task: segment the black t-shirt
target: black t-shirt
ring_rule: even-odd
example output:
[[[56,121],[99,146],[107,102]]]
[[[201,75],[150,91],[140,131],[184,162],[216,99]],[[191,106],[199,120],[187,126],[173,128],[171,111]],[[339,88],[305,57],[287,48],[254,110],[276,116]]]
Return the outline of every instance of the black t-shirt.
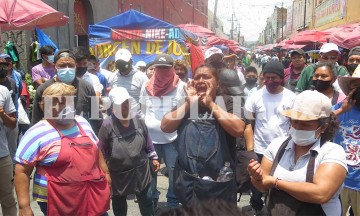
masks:
[[[18,90],[17,89],[15,80],[14,80],[11,78],[7,77],[7,78],[4,82],[0,82],[0,85],[4,86],[9,90],[12,100],[15,106],[16,102],[16,95]]]

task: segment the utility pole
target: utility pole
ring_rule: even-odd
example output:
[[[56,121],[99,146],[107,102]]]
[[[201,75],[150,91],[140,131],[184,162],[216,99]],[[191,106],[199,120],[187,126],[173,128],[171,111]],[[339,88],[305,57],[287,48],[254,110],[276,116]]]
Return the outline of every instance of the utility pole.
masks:
[[[284,12],[283,1],[281,4],[281,17],[282,25],[281,23],[282,29],[281,27],[282,31],[282,37],[281,37],[283,42],[284,38],[283,30],[284,26]]]
[[[306,6],[307,2],[308,1],[304,0],[305,4],[304,5],[304,16],[303,27],[303,31],[305,31],[306,27]]]
[[[234,14],[233,12],[232,17],[230,20],[227,20],[231,22],[231,26],[230,35],[232,41],[234,39],[233,35],[234,37],[233,32],[234,34],[234,21],[237,21]]]
[[[240,37],[241,37],[240,31],[241,27],[240,23],[239,22],[237,29],[238,27],[238,42],[241,46],[241,41]]]
[[[214,26],[212,30],[216,33],[217,23],[217,8],[218,0],[215,0],[214,13],[213,20],[213,24]]]

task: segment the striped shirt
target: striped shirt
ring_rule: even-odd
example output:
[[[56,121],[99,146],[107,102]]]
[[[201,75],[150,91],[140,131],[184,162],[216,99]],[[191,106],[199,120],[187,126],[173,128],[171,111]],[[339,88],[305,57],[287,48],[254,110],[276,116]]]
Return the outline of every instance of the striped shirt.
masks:
[[[35,201],[47,202],[47,179],[45,175],[45,169],[41,166],[51,166],[56,162],[61,148],[61,138],[59,134],[46,120],[42,120],[29,129],[22,138],[20,142],[14,159],[17,163],[32,166],[36,166],[36,171],[34,176],[33,197]],[[98,144],[98,139],[87,120],[80,116],[76,116],[75,119],[80,124],[84,131],[94,143]],[[61,133],[65,136],[73,138],[81,135],[78,127],[76,125],[73,127],[65,130],[61,130]]]

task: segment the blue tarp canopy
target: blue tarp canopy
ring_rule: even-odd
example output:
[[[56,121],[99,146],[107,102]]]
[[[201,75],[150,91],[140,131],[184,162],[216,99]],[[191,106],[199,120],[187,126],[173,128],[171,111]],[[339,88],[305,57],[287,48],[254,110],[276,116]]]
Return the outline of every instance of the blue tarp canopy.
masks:
[[[110,42],[112,38],[112,29],[121,29],[125,30],[140,29],[147,29],[170,28],[177,28],[177,26],[171,24],[150,16],[142,13],[132,9],[130,10],[106,20],[93,25],[89,25],[90,46],[101,43]],[[193,41],[197,41],[198,37],[194,34],[190,32],[180,29],[180,39],[184,41],[189,38]]]

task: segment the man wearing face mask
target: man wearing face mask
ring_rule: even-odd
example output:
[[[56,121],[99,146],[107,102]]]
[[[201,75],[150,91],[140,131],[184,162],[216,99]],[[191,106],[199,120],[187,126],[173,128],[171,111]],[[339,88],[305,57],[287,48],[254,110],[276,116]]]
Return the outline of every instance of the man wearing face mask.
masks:
[[[348,58],[347,65],[347,69],[350,75],[352,75],[355,70],[360,63],[360,46],[358,46],[351,49],[348,55],[349,56]]]
[[[88,62],[88,56],[90,56],[90,52],[84,47],[76,47],[72,49],[76,57],[76,77],[80,78],[90,83],[93,87],[97,96],[101,99],[101,94],[104,88],[99,79],[96,75],[89,73],[87,68]]]
[[[126,49],[119,49],[115,55],[115,60],[117,71],[110,81],[110,88],[119,87],[124,87],[128,92],[130,96],[134,98],[132,101],[131,107],[135,109],[140,110],[140,106],[139,101],[141,88],[146,81],[148,81],[148,77],[140,71],[134,69],[132,63],[133,65],[132,54]]]
[[[317,63],[322,63],[329,62],[335,64],[337,73],[336,76],[347,76],[349,75],[345,67],[341,66],[339,66],[337,62],[339,59],[340,52],[338,47],[336,44],[332,43],[326,43],[324,44],[323,44],[320,50],[319,62]],[[295,90],[296,93],[299,93],[305,90],[308,90],[312,88],[312,79],[314,72],[315,65],[311,65],[307,66],[301,73],[300,77],[298,80]],[[342,90],[340,89],[337,81],[336,80],[333,84],[335,90],[340,91]]]
[[[12,101],[15,106],[16,113],[15,111],[16,116],[17,118],[18,105],[19,105],[17,100],[18,90],[15,80],[7,76],[11,68],[10,64],[6,61],[6,59],[1,56],[0,57],[0,85],[4,86],[5,87],[9,90]],[[9,150],[11,158],[15,157],[15,153],[17,148],[18,128],[18,124],[16,122],[16,127],[11,129],[5,127],[6,135],[8,143]]]
[[[298,80],[302,72],[306,65],[305,52],[301,49],[297,49],[292,51],[290,55],[291,61],[291,63],[289,67],[285,69],[284,73],[285,81],[285,87],[294,92]]]
[[[100,128],[102,122],[101,115],[97,116],[92,115],[99,113],[99,104],[94,98],[96,95],[93,87],[91,84],[80,78],[76,77],[76,58],[73,52],[66,49],[61,50],[55,55],[54,60],[56,72],[56,76],[52,79],[51,79],[40,85],[36,92],[34,99],[33,108],[32,114],[31,125],[33,125],[40,121],[44,116],[44,112],[40,108],[39,104],[42,100],[42,95],[45,89],[49,86],[56,82],[60,82],[72,85],[77,89],[74,100],[75,106],[76,115],[81,115],[85,117],[90,123],[93,129],[96,134]]]
[[[92,74],[97,76],[100,82],[103,87],[102,96],[106,95],[109,90],[110,92],[110,89],[108,89],[109,85],[108,79],[109,80],[112,74],[111,72],[100,68],[99,60],[93,55],[89,55],[88,58],[88,65],[87,63],[88,72]],[[105,72],[107,76],[107,79],[104,74]],[[101,72],[102,70],[103,72],[103,73]]]
[[[46,81],[54,77],[55,76],[54,59],[54,54],[55,48],[49,45],[45,45],[39,49],[39,53],[40,53],[42,59],[42,63],[33,67],[32,70],[32,77],[35,87],[36,88]]]
[[[289,119],[281,115],[281,111],[292,108],[296,95],[289,90],[283,87],[284,83],[284,69],[282,63],[269,61],[264,67],[263,74],[265,81],[265,87],[255,92],[249,97],[247,99],[245,105],[245,116],[251,123],[253,127],[255,144],[254,145],[254,150],[258,157],[258,161],[261,162],[265,150],[272,140],[278,137],[287,136],[290,126]],[[253,190],[253,194],[250,200],[251,205],[257,213],[262,209],[264,204],[261,198],[263,194],[257,190]]]
[[[254,93],[254,92],[258,90],[258,86],[257,82],[258,78],[258,73],[255,67],[250,66],[245,69],[245,79],[246,81],[244,90],[244,94],[245,96],[249,96]]]
[[[341,145],[345,149],[346,157],[346,161],[348,168],[348,174],[346,177],[344,184],[344,188],[341,193],[341,199],[343,212],[342,216],[346,214],[350,205],[355,215],[360,215],[360,180],[360,163],[359,159],[360,155],[360,135],[359,131],[360,109],[360,69],[359,65],[350,77],[338,77],[339,84],[343,92],[347,95],[346,99],[333,107],[334,112],[338,117],[339,124],[339,129],[335,137],[334,142]]]

